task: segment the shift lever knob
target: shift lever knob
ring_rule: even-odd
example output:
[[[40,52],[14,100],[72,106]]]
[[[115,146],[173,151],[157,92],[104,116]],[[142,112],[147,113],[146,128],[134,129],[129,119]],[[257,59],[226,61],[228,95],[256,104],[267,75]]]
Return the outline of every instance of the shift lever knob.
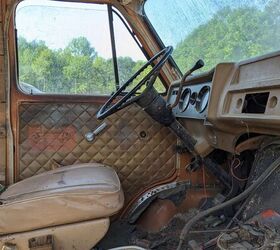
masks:
[[[192,72],[201,68],[204,66],[204,61],[201,59],[200,58],[190,70],[190,72]]]

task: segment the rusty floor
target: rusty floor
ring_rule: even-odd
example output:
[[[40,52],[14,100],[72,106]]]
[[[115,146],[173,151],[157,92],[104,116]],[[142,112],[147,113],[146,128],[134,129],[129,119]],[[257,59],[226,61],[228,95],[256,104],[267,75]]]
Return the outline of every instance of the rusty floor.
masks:
[[[175,215],[167,225],[157,232],[149,232],[145,231],[138,225],[131,225],[125,221],[118,220],[112,223],[110,227],[110,230],[102,241],[98,245],[99,248],[94,249],[102,250],[114,247],[129,245],[136,245],[142,247],[146,249],[165,250],[172,250],[177,248],[180,233],[186,222],[196,214],[199,210],[191,209],[189,212],[184,214],[180,213]],[[214,233],[208,234],[195,233],[199,230],[205,230],[209,225],[209,218],[195,225],[192,229],[193,230],[186,242],[190,240],[194,240],[198,242],[205,242],[215,237],[219,233],[213,234]],[[185,245],[186,250],[188,245]]]

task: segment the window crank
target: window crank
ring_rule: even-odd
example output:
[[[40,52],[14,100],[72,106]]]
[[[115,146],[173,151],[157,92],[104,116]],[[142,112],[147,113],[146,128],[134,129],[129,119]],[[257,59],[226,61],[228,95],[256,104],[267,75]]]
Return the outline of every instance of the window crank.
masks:
[[[105,123],[103,123],[97,127],[94,131],[87,132],[85,135],[85,139],[89,142],[91,142],[95,140],[96,136],[102,132],[107,126],[107,123],[103,122]]]

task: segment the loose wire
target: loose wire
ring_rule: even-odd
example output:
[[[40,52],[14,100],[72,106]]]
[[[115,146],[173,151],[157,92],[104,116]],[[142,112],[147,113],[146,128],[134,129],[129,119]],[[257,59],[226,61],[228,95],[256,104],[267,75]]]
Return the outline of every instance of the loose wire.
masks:
[[[243,182],[248,180],[248,178],[241,178],[235,175],[237,174],[234,173],[234,169],[236,169],[242,165],[242,164],[239,158],[235,158],[235,156],[231,163],[230,167],[230,171],[233,177],[239,181]],[[235,165],[236,159],[237,161],[237,165]]]
[[[177,249],[178,250],[182,250],[183,245],[185,241],[186,236],[188,233],[193,224],[195,223],[206,216],[210,215],[210,214],[225,208],[243,200],[256,191],[265,180],[280,166],[280,157],[278,157],[274,162],[270,164],[266,170],[246,189],[240,194],[230,200],[216,206],[210,208],[199,213],[187,222],[181,232],[180,239]]]

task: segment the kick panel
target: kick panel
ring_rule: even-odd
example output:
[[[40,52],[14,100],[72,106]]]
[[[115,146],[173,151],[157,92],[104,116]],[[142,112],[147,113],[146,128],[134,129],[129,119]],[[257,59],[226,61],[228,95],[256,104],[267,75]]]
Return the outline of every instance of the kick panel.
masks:
[[[95,116],[99,106],[91,103],[79,104],[46,104],[21,104],[19,108],[19,144],[17,174],[18,181],[49,170],[58,165],[70,165],[76,163],[85,163],[94,162],[103,163],[113,167],[117,172],[121,181],[127,201],[134,195],[153,183],[163,180],[171,176],[175,172],[176,166],[176,154],[174,149],[176,142],[176,138],[168,129],[155,122],[142,110],[137,105],[133,105],[108,117],[105,121],[108,125],[106,129],[96,137],[93,142],[88,142],[84,136],[87,132],[92,131],[99,126],[102,122],[97,120]]]

